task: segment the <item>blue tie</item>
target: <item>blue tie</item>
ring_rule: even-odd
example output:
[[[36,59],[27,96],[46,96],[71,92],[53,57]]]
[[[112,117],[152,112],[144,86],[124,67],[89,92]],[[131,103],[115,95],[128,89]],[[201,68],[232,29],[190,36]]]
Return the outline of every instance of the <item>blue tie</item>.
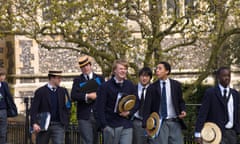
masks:
[[[167,107],[166,92],[166,87],[165,86],[166,82],[163,81],[162,84],[162,90],[161,105],[161,115],[164,120],[167,116]]]

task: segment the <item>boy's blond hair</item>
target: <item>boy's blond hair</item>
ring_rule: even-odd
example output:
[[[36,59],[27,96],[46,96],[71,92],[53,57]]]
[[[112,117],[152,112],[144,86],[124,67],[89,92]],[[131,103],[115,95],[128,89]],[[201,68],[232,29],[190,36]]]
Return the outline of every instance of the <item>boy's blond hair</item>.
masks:
[[[114,70],[117,68],[117,64],[123,65],[127,70],[129,66],[129,65],[127,61],[123,59],[117,59],[119,60],[115,60],[112,67],[112,71],[114,74]]]

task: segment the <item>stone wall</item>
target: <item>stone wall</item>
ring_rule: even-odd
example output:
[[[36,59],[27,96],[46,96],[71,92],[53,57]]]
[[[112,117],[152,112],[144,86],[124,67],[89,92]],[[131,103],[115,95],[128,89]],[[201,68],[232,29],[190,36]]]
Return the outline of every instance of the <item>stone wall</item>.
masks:
[[[78,59],[81,54],[80,52],[64,49],[50,49],[50,50],[40,47],[35,41],[24,36],[14,35],[16,36],[7,36],[4,40],[0,40],[0,66],[5,67],[8,72],[8,81],[18,107],[20,112],[25,113],[24,109],[23,97],[31,97],[34,95],[34,91],[48,82],[47,75],[48,70],[53,69],[58,69],[63,71],[63,77],[61,85],[71,90],[72,82],[74,77],[80,74],[80,69],[78,66]],[[202,68],[206,62],[209,55],[208,49],[204,48],[203,43],[198,42],[195,47],[184,47],[179,51],[174,51],[168,55],[171,56],[175,56],[174,61],[170,61],[173,67],[173,73],[172,77],[184,83],[193,82],[197,77],[199,75],[198,70]],[[236,66],[232,75],[233,87],[239,88],[240,72]],[[165,48],[170,44],[180,42],[176,39],[165,39],[162,44],[162,47]],[[101,71],[97,63],[93,61],[93,68],[95,72],[100,73]],[[208,84],[213,84],[214,80],[210,75],[203,83]],[[203,47],[200,49],[196,47]]]

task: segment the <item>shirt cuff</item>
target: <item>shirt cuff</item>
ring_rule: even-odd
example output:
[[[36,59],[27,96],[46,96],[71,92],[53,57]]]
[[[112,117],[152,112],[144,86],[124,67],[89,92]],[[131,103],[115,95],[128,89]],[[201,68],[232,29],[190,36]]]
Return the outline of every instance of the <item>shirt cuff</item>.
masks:
[[[201,133],[199,132],[195,132],[194,135],[194,137],[199,138],[201,137]]]

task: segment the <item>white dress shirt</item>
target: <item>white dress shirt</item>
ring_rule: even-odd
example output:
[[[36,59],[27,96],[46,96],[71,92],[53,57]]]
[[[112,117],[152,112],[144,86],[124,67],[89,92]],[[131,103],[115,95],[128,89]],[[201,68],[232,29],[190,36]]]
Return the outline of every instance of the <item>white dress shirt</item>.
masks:
[[[229,120],[227,124],[226,123],[225,128],[231,129],[233,126],[234,121],[233,119],[234,115],[233,117],[234,112],[233,99],[233,97],[231,93],[230,94],[230,89],[229,87],[225,88],[220,84],[219,83],[219,87],[221,91],[222,96],[224,96],[224,89],[228,90],[227,91],[226,95],[229,96],[230,96],[230,97],[227,104],[228,112],[228,116]]]
[[[166,92],[167,108],[167,115],[166,119],[172,118],[176,118],[177,117],[174,107],[172,100],[171,91],[171,87],[170,80],[168,79],[165,80],[166,84],[165,82]],[[160,83],[161,91],[162,93],[163,84],[163,80],[160,80]]]
[[[145,98],[147,89],[149,85],[149,84],[145,86],[142,86],[141,83],[138,83],[138,95],[139,101],[141,101],[142,89],[143,88],[145,88],[144,93],[144,100]],[[139,111],[137,111],[134,115],[135,117],[141,119],[141,116],[139,116]]]
[[[87,75],[89,78],[89,80],[93,79],[93,72],[92,72],[88,74],[84,74],[85,79],[88,80]]]

